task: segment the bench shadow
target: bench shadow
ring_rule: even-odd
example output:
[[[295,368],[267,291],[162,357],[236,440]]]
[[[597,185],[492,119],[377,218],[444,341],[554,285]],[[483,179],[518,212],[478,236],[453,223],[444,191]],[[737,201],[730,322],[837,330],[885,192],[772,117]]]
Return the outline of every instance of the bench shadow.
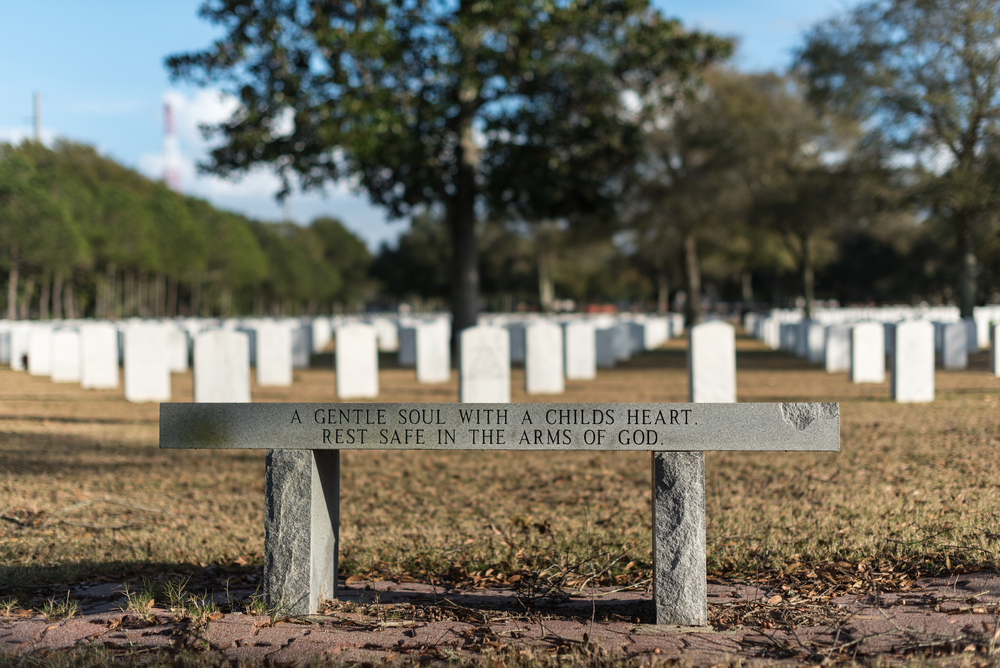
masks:
[[[584,621],[620,621],[632,623],[655,624],[655,609],[651,593],[642,591],[615,592],[613,599],[605,594],[589,597],[585,595],[548,597],[532,600],[519,595],[513,590],[460,590],[447,587],[416,584],[411,587],[404,585],[395,586],[391,583],[377,582],[375,588],[360,583],[348,586],[338,585],[338,601],[362,604],[378,603],[383,605],[404,604],[422,607],[437,607],[487,616],[491,613],[502,612],[517,614],[543,614]]]

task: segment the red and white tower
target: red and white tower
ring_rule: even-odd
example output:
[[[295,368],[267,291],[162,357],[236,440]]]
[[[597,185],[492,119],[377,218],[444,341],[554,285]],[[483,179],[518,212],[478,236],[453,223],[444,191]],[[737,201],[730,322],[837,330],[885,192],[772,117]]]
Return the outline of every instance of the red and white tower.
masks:
[[[163,166],[163,180],[169,188],[175,191],[180,192],[179,149],[174,130],[172,109],[170,103],[166,102],[164,106],[165,131],[162,150]]]

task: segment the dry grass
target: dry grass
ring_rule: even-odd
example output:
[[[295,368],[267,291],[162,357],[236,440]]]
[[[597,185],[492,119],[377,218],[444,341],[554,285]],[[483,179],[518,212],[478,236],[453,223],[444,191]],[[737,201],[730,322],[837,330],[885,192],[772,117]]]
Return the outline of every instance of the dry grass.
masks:
[[[897,405],[888,401],[888,385],[853,386],[845,379],[743,339],[738,344],[739,401],[831,400],[842,402],[842,452],[838,453],[710,453],[707,457],[708,568],[714,578],[794,578],[836,582],[823,565],[836,561],[840,573],[878,574],[1000,569],[1000,433],[998,380],[985,371],[985,355],[974,356],[970,371],[937,373],[938,399],[931,405]],[[0,383],[0,598],[15,596],[25,605],[65,591],[65,584],[86,580],[122,580],[211,570],[220,583],[253,586],[259,579],[263,545],[263,452],[160,451],[157,446],[157,406],[125,403],[120,391],[89,391],[2,369]],[[650,455],[642,453],[396,452],[342,452],[341,576],[386,576],[473,586],[560,587],[589,583],[644,586],[650,579]],[[687,389],[682,345],[676,342],[588,382],[570,382],[558,401],[685,401]],[[458,383],[417,386],[412,369],[383,368],[381,401],[455,401]],[[253,389],[257,401],[335,401],[333,371],[320,368],[297,371],[292,389]],[[191,400],[191,374],[174,375],[174,399]],[[524,401],[523,372],[514,369],[514,401]]]

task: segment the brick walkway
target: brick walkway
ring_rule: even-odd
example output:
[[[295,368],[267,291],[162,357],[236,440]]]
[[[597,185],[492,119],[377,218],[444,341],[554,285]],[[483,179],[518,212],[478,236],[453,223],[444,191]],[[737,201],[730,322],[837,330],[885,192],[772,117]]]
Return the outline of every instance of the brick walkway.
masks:
[[[648,625],[651,608],[649,592],[596,590],[527,610],[509,591],[489,590],[458,592],[422,584],[382,582],[345,588],[342,598],[322,615],[273,623],[268,617],[231,613],[200,621],[155,608],[146,620],[116,609],[121,592],[110,585],[80,592],[83,614],[56,622],[38,617],[0,617],[0,655],[42,654],[88,644],[123,653],[158,647],[214,652],[233,658],[267,659],[276,663],[301,663],[318,656],[335,655],[351,661],[422,660],[505,653],[578,651],[625,657],[683,658],[693,666],[723,663],[733,657],[811,662],[879,656],[902,658],[915,655],[988,654],[1000,646],[1000,634],[996,626],[1000,612],[1000,575],[977,573],[956,577],[919,579],[905,592],[836,597],[826,601],[777,599],[780,594],[747,586],[709,585],[711,628],[703,630],[660,628]]]

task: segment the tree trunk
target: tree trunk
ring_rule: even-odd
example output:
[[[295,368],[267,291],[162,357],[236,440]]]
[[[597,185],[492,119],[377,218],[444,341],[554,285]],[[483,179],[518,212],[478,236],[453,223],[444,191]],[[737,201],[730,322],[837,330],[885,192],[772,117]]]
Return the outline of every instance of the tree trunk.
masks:
[[[542,245],[538,250],[538,273],[540,305],[542,311],[548,313],[553,311],[555,298],[554,285],[552,276],[552,272],[554,264],[554,251]]]
[[[669,278],[665,267],[660,267],[657,273],[657,311],[661,314],[666,314],[669,310]]]
[[[73,277],[68,277],[63,286],[63,307],[66,319],[74,319],[77,317],[77,313]]]
[[[38,299],[38,308],[39,320],[47,320],[49,317],[49,307],[51,280],[49,271],[44,271],[42,275],[42,281]]]
[[[190,300],[190,314],[194,317],[200,317],[202,281],[199,277],[192,285]]]
[[[105,292],[106,298],[104,309],[104,317],[108,319],[113,319],[117,318],[117,292],[116,267],[114,263],[109,263],[106,268]]]
[[[7,299],[8,299],[7,310],[7,318],[12,321],[17,319],[17,291],[19,280],[19,261],[16,247],[12,249],[10,256],[10,266]]]
[[[138,278],[137,309],[139,317],[148,318],[150,314],[149,311],[149,289],[150,289],[148,272],[141,271]]]
[[[30,317],[30,309],[31,299],[34,293],[35,279],[34,275],[29,275],[26,280],[23,294],[20,305],[20,320],[28,320]]]
[[[697,254],[697,245],[694,232],[690,231],[685,235],[684,242],[685,266],[685,287],[687,294],[685,306],[685,326],[690,327],[698,323],[701,292],[701,284],[700,269]]]
[[[63,276],[61,272],[56,272],[52,289],[52,315],[53,319],[62,319],[64,310],[63,307]]]
[[[753,303],[752,274],[749,270],[744,270],[741,274],[741,292],[744,309],[749,308],[749,305]]]
[[[130,268],[125,271],[125,277],[124,281],[122,303],[123,301],[122,316],[124,318],[133,317],[135,314],[135,309],[136,279],[134,270]]]
[[[959,275],[959,286],[960,308],[962,318],[973,317],[977,298],[977,283],[979,270],[978,261],[971,235],[966,235],[961,241],[962,254]]]
[[[800,239],[801,246],[803,291],[805,300],[804,319],[808,320],[812,320],[813,314],[813,304],[815,295],[814,282],[814,263],[811,240],[809,236],[803,235]]]
[[[167,313],[166,315],[171,318],[175,318],[178,314],[178,281],[174,278],[170,276],[168,290]]]
[[[452,242],[452,359],[457,360],[459,336],[462,330],[476,325],[478,317],[479,293],[478,253],[475,224],[476,177],[479,166],[479,150],[475,143],[473,132],[473,111],[466,106],[479,96],[475,81],[476,73],[460,84],[458,103],[463,106],[457,123],[458,145],[456,149],[457,172],[454,182],[456,190],[448,204]]]

